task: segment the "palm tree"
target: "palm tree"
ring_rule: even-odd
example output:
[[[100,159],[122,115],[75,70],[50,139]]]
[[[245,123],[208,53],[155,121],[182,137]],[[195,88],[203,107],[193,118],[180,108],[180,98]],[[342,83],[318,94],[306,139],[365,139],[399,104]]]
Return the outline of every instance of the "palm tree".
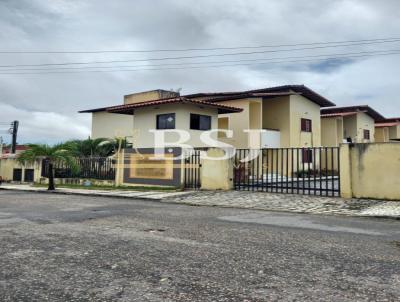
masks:
[[[119,141],[116,139],[99,138],[93,139],[89,138],[84,140],[72,140],[65,143],[64,146],[68,149],[72,150],[77,157],[106,157],[110,156],[114,154],[118,148]],[[123,140],[122,144],[125,145],[125,140]]]
[[[48,162],[49,174],[48,176],[49,178],[48,190],[55,190],[54,177],[54,164],[61,162],[66,163],[73,170],[77,170],[78,168],[74,159],[74,153],[70,149],[66,148],[64,144],[59,144],[52,146],[45,144],[30,144],[28,149],[20,154],[18,157],[18,161],[23,164],[29,162],[33,162],[36,160],[43,159]]]

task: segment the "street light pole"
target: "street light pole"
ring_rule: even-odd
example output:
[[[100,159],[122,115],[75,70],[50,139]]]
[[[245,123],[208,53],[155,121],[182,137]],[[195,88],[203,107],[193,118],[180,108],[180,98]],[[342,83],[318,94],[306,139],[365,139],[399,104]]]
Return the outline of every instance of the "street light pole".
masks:
[[[12,139],[11,153],[14,154],[16,153],[17,135],[18,131],[19,121],[13,121],[11,125],[11,129]]]

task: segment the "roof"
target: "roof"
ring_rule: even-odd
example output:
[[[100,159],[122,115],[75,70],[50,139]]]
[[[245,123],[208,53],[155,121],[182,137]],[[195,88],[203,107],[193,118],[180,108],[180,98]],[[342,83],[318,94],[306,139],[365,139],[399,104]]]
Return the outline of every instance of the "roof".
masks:
[[[297,95],[302,95],[322,107],[326,107],[335,106],[335,104],[307,87],[304,85],[286,85],[284,86],[280,86],[246,91],[228,92],[201,93],[189,94],[178,98],[183,98],[187,100],[191,99],[192,100],[199,97],[205,97],[204,102],[209,102],[226,101],[235,99],[252,98],[257,98],[261,97],[266,98],[271,98],[280,96]],[[119,105],[115,106],[103,107],[79,111],[79,113],[89,113],[107,111],[109,112],[115,108],[117,109],[124,105]],[[174,99],[172,98],[168,98],[151,101],[146,101],[142,103],[161,101]]]
[[[384,120],[375,124],[375,126],[379,128],[380,127],[388,127],[400,125],[400,118],[398,117],[394,117],[396,118],[387,118]]]
[[[282,95],[300,94],[322,107],[326,107],[335,106],[335,104],[329,100],[312,90],[304,85],[283,85],[285,86],[280,86],[251,90],[235,92],[228,92],[206,93],[199,93],[186,95],[184,96],[188,98],[205,97],[215,98],[226,97],[218,100],[220,101],[227,100],[234,98],[237,99],[241,98],[256,97],[254,94],[259,94],[266,93],[265,97],[270,96],[270,97]],[[258,95],[257,97],[263,97],[263,95]],[[277,95],[273,95],[274,92]]]
[[[110,106],[106,107],[102,107],[93,109],[89,109],[80,111],[77,112],[79,113],[89,113],[98,112],[107,111],[107,109],[114,107],[118,107],[116,106]]]
[[[367,105],[355,105],[357,106],[337,107],[325,108],[321,109],[321,116],[325,116],[328,114],[350,113],[352,113],[356,112],[358,113],[362,112],[365,113],[375,120],[375,122],[377,122],[385,120],[384,116],[383,116],[379,113]]]
[[[218,109],[218,114],[240,112],[244,109],[209,102],[205,101],[194,100],[183,97],[175,97],[177,98],[159,99],[161,100],[147,101],[123,105],[109,107],[105,110],[110,113],[129,114],[134,114],[135,109],[147,107],[152,106],[157,106],[171,104],[191,104],[204,106]]]
[[[16,145],[16,152],[20,151],[24,151],[28,149],[30,147],[26,145]],[[3,147],[3,154],[6,154],[11,153],[11,147]]]
[[[390,127],[400,125],[400,122],[387,122],[385,123],[377,123],[376,122],[375,127],[379,128],[384,127]]]
[[[387,118],[383,121],[386,122],[393,122],[397,123],[400,122],[400,117],[396,117],[392,118]]]
[[[341,112],[335,113],[321,114],[322,119],[323,118],[336,117],[341,117],[355,115],[360,112],[362,112],[366,113],[366,111],[355,111],[353,112]]]

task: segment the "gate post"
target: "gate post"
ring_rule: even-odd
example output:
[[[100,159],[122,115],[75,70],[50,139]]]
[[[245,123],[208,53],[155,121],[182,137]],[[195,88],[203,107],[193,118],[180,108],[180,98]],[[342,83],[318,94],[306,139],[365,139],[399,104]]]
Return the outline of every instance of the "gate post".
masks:
[[[207,156],[214,159],[209,159],[205,158],[202,160],[201,179],[201,189],[208,190],[229,190],[233,188],[233,164],[232,159],[218,159],[218,157],[222,157],[225,155],[225,151],[221,149],[216,148],[212,148],[207,151]]]
[[[340,158],[340,168],[339,166],[340,172],[340,196],[343,198],[352,198],[353,196],[352,188],[351,173],[351,164],[350,145],[348,144],[340,144],[340,150],[339,154]]]

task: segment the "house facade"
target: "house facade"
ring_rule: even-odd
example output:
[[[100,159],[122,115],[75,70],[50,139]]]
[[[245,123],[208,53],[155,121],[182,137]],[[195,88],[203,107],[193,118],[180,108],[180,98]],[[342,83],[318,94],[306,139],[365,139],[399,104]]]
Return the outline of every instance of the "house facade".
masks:
[[[375,123],[383,120],[385,118],[372,108],[366,105],[362,105],[358,106],[336,107],[321,109],[321,141],[323,146],[331,147],[335,147],[344,142],[365,143],[370,143],[375,141]]]
[[[122,115],[109,112],[107,109],[115,106],[106,107],[86,110],[80,111],[80,113],[91,113],[92,117],[91,138],[107,138],[122,137],[126,138],[129,142],[133,143],[134,127],[134,116],[130,114],[128,115],[124,114]],[[157,90],[147,91],[125,95],[123,103],[125,105],[166,98],[169,98],[179,96],[179,93],[159,89]]]
[[[174,97],[141,101],[141,98],[136,98],[134,101],[126,102],[122,105],[82,111],[81,112],[93,112],[92,133],[96,132],[101,137],[107,137],[106,134],[118,133],[119,129],[113,127],[124,125],[113,122],[120,115],[122,120],[129,118],[133,122],[126,125],[125,131],[130,133],[129,137],[136,148],[154,148],[160,141],[155,141],[156,137],[154,131],[163,131],[163,137],[166,143],[171,143],[175,142],[189,145],[196,148],[200,148],[209,146],[200,137],[203,132],[210,130],[217,129],[218,125],[218,114],[229,114],[241,112],[241,108],[198,100],[178,96]],[[108,128],[107,131],[99,131],[98,126],[99,121],[98,110],[101,110],[103,116],[110,117],[111,124],[104,120],[99,129]],[[217,132],[210,134],[211,139],[217,140]],[[182,130],[186,133],[178,134],[176,130]]]
[[[190,142],[196,147],[202,147],[206,146],[199,139],[201,132],[191,128],[191,114],[197,119],[196,115],[210,116],[210,129],[232,130],[233,134],[230,138],[223,132],[216,133],[214,138],[238,148],[271,148],[310,147],[321,146],[321,126],[320,111],[321,107],[334,106],[332,102],[303,85],[289,85],[276,87],[238,92],[212,93],[201,93],[182,96],[175,92],[159,90],[137,93],[124,96],[124,105],[106,107],[81,111],[81,113],[92,113],[92,137],[125,137],[137,147],[149,147],[154,146],[154,135],[147,130],[157,128],[157,115],[163,115],[174,114],[176,122],[175,128],[189,131],[191,138]],[[173,139],[174,134],[167,134],[169,139]]]
[[[400,142],[400,118],[389,118],[375,124],[375,141],[378,142]]]
[[[205,100],[209,102],[217,103],[242,108],[242,112],[233,115],[225,114],[220,114],[218,118],[218,128],[232,130],[234,135],[229,138],[222,134],[218,137],[222,141],[230,144],[237,148],[278,148],[301,147],[310,147],[321,146],[321,126],[320,111],[321,107],[334,106],[335,104],[303,85],[290,85],[242,92],[216,93],[202,93],[185,96],[191,98]],[[246,129],[255,130],[262,130],[262,133],[256,132],[252,133],[242,131]]]

